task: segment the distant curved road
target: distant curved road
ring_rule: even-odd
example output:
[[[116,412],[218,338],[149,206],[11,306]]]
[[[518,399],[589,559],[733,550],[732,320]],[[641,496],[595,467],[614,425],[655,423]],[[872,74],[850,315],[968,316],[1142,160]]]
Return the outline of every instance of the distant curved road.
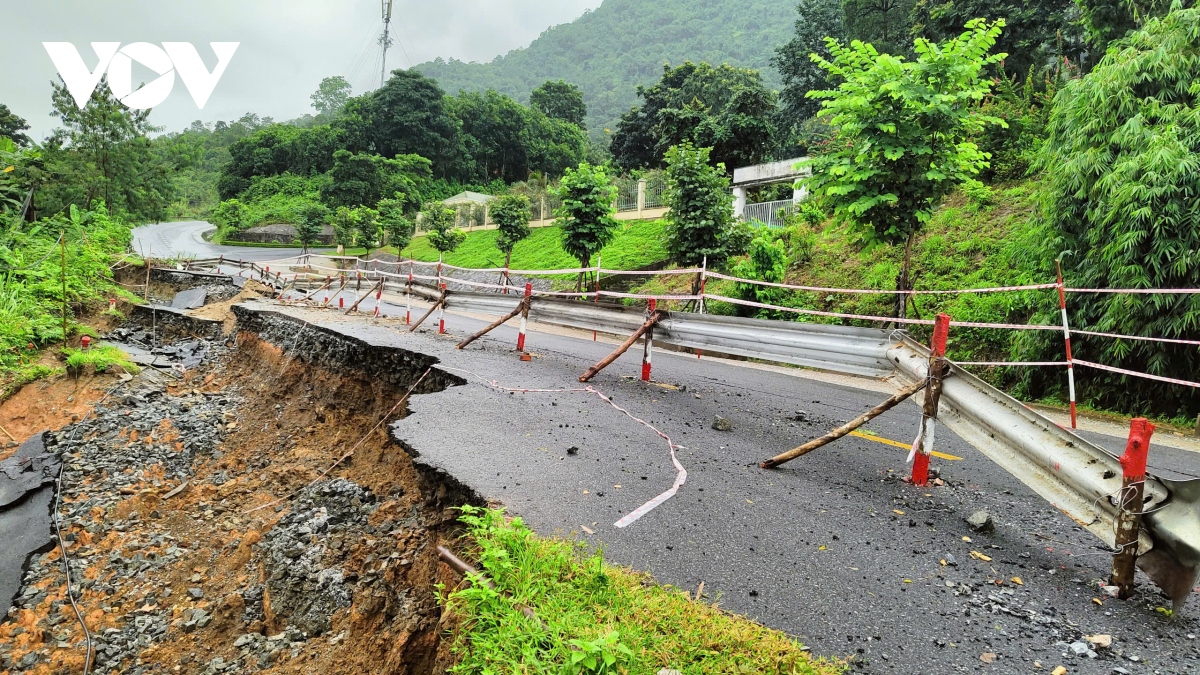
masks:
[[[132,249],[136,254],[158,258],[213,258],[221,256],[236,260],[270,260],[300,255],[303,251],[298,248],[277,248],[230,246],[214,244],[205,240],[202,235],[216,227],[205,221],[182,221],[147,225],[133,229]]]

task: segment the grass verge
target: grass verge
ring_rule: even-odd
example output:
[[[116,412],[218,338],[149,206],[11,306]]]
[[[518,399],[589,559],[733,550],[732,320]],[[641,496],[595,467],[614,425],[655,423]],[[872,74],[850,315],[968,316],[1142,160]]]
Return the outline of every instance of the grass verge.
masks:
[[[71,349],[65,349],[67,372],[75,376],[82,374],[90,370],[96,373],[104,373],[113,368],[117,368],[129,374],[136,374],[141,369],[130,361],[128,355],[116,347],[105,345],[91,348],[87,350]]]
[[[612,241],[600,253],[601,260],[605,268],[629,270],[638,269],[664,261],[668,256],[665,248],[664,221],[658,220],[621,222]],[[532,229],[530,236],[514,247],[511,265],[513,269],[559,269],[578,267],[578,261],[564,251],[561,245],[561,229],[555,226]],[[468,232],[465,242],[456,250],[446,255],[444,261],[449,264],[463,267],[482,268],[503,267],[504,255],[496,246],[497,229]],[[415,237],[401,255],[422,261],[437,262],[439,252],[429,244],[427,236]]]
[[[810,657],[799,643],[783,634],[689,597],[688,592],[655,583],[648,575],[605,564],[600,553],[586,554],[578,544],[535,536],[518,517],[507,521],[502,511],[464,507],[461,521],[467,525],[482,572],[495,583],[495,590],[482,583],[470,583],[442,598],[446,606],[460,618],[452,648],[459,661],[451,673],[602,674],[652,675],[665,667],[692,675],[753,673],[757,674],[824,675],[845,672],[842,664]],[[533,607],[537,622],[523,615],[520,606]]]

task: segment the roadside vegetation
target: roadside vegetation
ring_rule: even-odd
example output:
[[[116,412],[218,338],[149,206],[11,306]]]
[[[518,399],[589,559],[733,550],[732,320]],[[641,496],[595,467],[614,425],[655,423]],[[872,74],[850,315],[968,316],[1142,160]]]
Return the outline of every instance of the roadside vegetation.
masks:
[[[507,519],[502,511],[462,507],[472,556],[479,560],[480,573],[496,585],[492,589],[479,578],[467,581],[456,590],[443,588],[443,601],[459,622],[452,649],[460,661],[450,672],[463,673],[595,674],[652,673],[669,668],[691,675],[750,673],[776,675],[829,675],[844,672],[842,664],[811,657],[795,639],[724,611],[682,589],[659,585],[648,575],[605,563],[603,555],[568,541],[538,537],[519,518]],[[530,619],[521,608],[530,607],[538,618]]]

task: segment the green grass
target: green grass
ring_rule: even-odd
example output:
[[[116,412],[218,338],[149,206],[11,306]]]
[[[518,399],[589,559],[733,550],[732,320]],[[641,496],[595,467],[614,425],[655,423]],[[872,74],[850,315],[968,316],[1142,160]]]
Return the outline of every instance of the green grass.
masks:
[[[684,591],[657,584],[647,575],[605,564],[600,554],[586,554],[579,544],[535,536],[518,518],[507,521],[501,511],[463,507],[463,518],[483,573],[495,583],[496,591],[481,583],[468,583],[442,599],[459,620],[452,648],[460,662],[449,672],[474,674],[519,673],[530,675],[593,673],[653,675],[665,667],[692,675],[742,674],[830,675],[845,671],[840,663],[810,658],[799,643],[785,635],[692,598]],[[520,606],[532,607],[538,620],[525,617]]]
[[[128,355],[116,347],[105,345],[91,348],[87,350],[71,349],[63,350],[66,360],[67,372],[77,376],[90,369],[96,373],[104,373],[115,367],[126,373],[133,374],[139,372],[140,368],[131,362]]]
[[[15,394],[26,385],[44,378],[59,374],[63,370],[38,364],[26,364],[6,369],[0,369],[0,404]]]
[[[667,258],[664,231],[665,223],[660,220],[645,220],[620,222],[615,238],[601,252],[600,257],[604,268],[628,270],[637,269],[663,261]],[[560,228],[552,226],[532,229],[530,237],[515,245],[511,262],[512,269],[560,269],[578,267],[578,261],[563,250],[560,241]],[[456,250],[446,255],[444,262],[462,267],[479,268],[504,267],[504,254],[495,246],[498,230],[484,230],[467,233],[466,241]],[[437,262],[438,252],[429,243],[427,237],[423,235],[414,238],[402,255],[423,261]]]

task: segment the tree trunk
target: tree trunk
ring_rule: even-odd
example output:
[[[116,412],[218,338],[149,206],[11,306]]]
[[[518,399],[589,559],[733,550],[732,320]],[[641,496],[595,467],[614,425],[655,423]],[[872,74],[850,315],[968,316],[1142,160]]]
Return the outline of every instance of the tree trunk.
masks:
[[[911,290],[911,284],[909,274],[910,270],[912,249],[916,235],[916,230],[909,237],[905,245],[902,268],[897,279],[897,290],[902,292],[897,294],[896,307],[896,316],[901,319],[906,318],[907,301],[908,295],[902,291],[907,291]]]

